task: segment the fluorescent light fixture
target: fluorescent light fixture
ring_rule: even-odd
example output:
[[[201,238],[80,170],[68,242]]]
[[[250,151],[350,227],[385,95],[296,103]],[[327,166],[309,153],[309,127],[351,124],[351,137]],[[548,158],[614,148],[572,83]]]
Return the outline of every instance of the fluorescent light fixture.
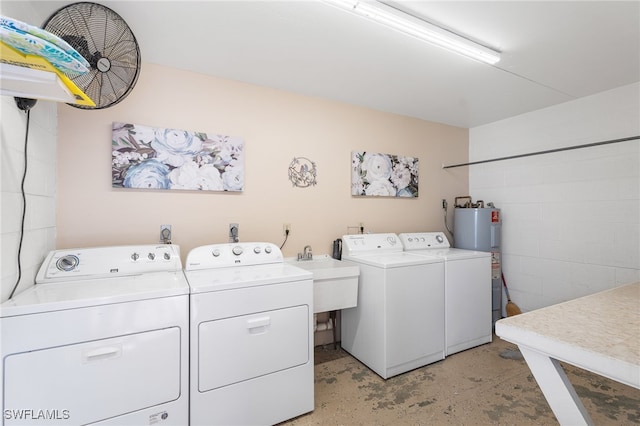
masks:
[[[322,0],[326,3],[355,14],[392,29],[456,53],[490,64],[496,64],[500,59],[500,53],[475,42],[398,10],[379,2],[366,2],[358,0]]]

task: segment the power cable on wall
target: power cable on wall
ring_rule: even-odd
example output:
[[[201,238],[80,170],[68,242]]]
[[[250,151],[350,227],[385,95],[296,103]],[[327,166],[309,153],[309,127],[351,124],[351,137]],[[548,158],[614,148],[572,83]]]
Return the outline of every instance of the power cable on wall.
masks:
[[[472,162],[443,166],[443,169],[453,168],[486,163],[506,160],[539,155],[584,148],[616,143],[631,141],[640,139],[640,135],[623,138],[610,140],[586,144],[561,148],[552,149],[548,150],[516,155]]]
[[[285,237],[283,242],[281,246],[280,245],[280,249],[282,249],[286,243],[287,242],[290,231],[291,230],[287,229],[285,231]]]
[[[14,98],[19,109],[25,112],[27,117],[26,124],[24,144],[24,168],[21,183],[21,192],[23,205],[20,230],[20,236],[17,254],[17,265],[18,275],[14,286],[8,298],[11,299],[13,296],[20,283],[22,275],[21,254],[24,236],[24,229],[26,213],[26,198],[25,183],[27,174],[28,160],[27,150],[28,146],[28,141],[30,118],[30,109],[36,104],[36,100],[21,98]]]

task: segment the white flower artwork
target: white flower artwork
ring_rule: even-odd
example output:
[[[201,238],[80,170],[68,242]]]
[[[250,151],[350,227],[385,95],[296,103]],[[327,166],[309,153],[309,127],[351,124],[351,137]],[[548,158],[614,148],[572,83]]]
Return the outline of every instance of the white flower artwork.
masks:
[[[156,128],[134,124],[122,123],[112,123],[112,186],[118,188],[173,189],[211,191],[242,191],[244,187],[244,143],[241,138],[222,135],[172,129]]]
[[[352,171],[351,194],[357,196],[407,197],[418,197],[418,158],[413,157],[357,151],[352,153]]]

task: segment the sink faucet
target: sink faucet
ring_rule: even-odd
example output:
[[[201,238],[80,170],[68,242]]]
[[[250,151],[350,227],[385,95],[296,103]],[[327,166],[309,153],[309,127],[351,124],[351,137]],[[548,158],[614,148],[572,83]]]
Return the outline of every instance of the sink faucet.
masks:
[[[303,250],[303,253],[298,253],[298,260],[312,260],[313,256],[312,253],[312,249],[310,245],[306,245]]]

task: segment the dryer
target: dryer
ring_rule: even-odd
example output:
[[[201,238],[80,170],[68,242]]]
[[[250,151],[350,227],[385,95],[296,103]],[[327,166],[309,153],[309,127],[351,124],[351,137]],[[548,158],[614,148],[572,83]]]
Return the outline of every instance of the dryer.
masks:
[[[445,351],[445,355],[450,355],[492,341],[492,302],[491,253],[464,249],[451,248],[448,240],[443,232],[419,232],[398,234],[406,252],[430,257],[435,256],[442,258],[445,262]]]
[[[190,425],[242,425],[275,424],[311,411],[314,407],[313,304],[313,273],[284,262],[280,249],[271,243],[218,243],[194,248],[187,256],[185,273],[191,288],[190,301],[191,334],[190,345]]]
[[[184,425],[188,423],[188,302],[189,288],[182,269],[178,245],[144,245],[71,249],[49,252],[38,272],[35,285],[0,305],[1,357],[0,381],[3,387],[2,400],[3,425],[35,424],[77,425],[82,424],[121,425],[127,424]]]
[[[396,233],[346,235],[342,237],[343,245],[342,261],[359,265],[358,298],[356,307],[342,310],[341,344],[344,349],[385,379],[440,360],[444,358],[444,263],[441,258],[422,256],[405,252]]]

